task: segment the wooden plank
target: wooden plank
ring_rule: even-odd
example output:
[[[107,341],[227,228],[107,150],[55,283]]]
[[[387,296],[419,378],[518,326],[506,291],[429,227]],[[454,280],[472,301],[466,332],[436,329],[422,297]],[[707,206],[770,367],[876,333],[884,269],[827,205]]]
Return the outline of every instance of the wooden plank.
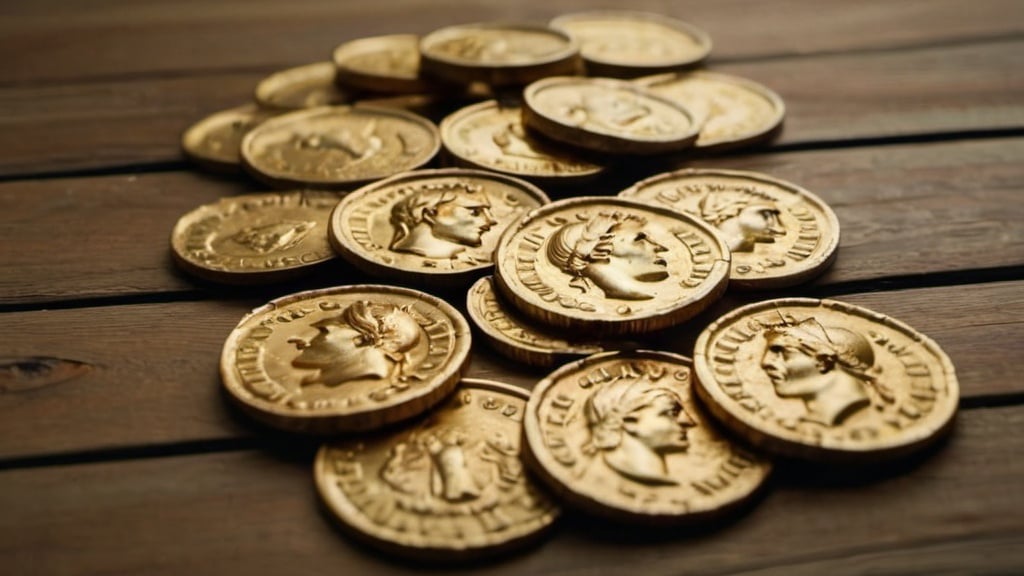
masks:
[[[636,573],[651,575],[746,573],[845,574],[882,573],[1018,573],[1024,569],[1024,493],[1020,489],[1023,407],[974,410],[962,414],[949,444],[911,469],[864,484],[830,485],[783,472],[756,508],[729,525],[701,534],[628,528],[571,515],[540,548],[467,569],[464,573],[565,575]],[[431,571],[423,564],[402,564],[369,551],[339,534],[317,507],[311,478],[310,451],[302,450],[286,456],[254,451],[4,471],[0,475],[0,562],[13,574],[267,574],[300,573],[398,574]]]
[[[4,314],[5,326],[0,342],[7,363],[0,398],[0,460],[31,456],[249,436],[258,430],[230,410],[220,392],[218,364],[223,341],[242,315],[259,301],[207,301],[27,312]],[[1023,281],[852,295],[842,298],[892,315],[929,335],[946,351],[956,365],[964,398],[1024,392],[1020,374],[1024,369],[1024,288]],[[528,388],[544,374],[496,357],[485,345],[476,343],[470,375],[502,380]],[[677,333],[664,335],[656,347],[691,355],[694,336],[710,319],[707,314]],[[737,301],[715,309],[724,313]],[[449,298],[458,305],[459,294]]]
[[[823,284],[1024,264],[1024,204],[1019,201],[1024,174],[1024,139],[990,140],[762,155],[705,160],[696,165],[761,171],[806,186],[835,207],[842,229],[840,256],[833,268],[818,282]],[[219,196],[246,190],[246,183],[188,173],[154,174],[0,183],[0,208],[6,216],[0,223],[0,234],[19,241],[0,245],[0,305],[188,290],[198,285],[179,274],[169,260],[168,235],[180,215]],[[612,182],[587,191],[612,193],[625,186],[621,181],[618,189]]]
[[[147,74],[160,74],[292,64],[326,58],[337,44],[361,36],[405,32],[426,33],[451,23],[493,20],[543,22],[562,13],[595,8],[589,0],[556,0],[507,3],[449,0],[427,7],[417,0],[391,0],[357,4],[324,0],[303,0],[284,4],[266,0],[207,3],[166,0],[141,3],[128,0],[81,4],[55,0],[18,3],[1,9],[5,17],[0,23],[0,52],[18,55],[0,62],[0,78],[5,84]],[[714,41],[713,59],[728,59],[886,48],[1018,34],[1024,29],[1024,8],[1014,0],[978,0],[967,11],[956,0],[907,0],[896,4],[886,0],[788,0],[766,9],[756,0],[741,0],[685,5],[653,0],[636,0],[629,8],[671,15],[706,29]]]

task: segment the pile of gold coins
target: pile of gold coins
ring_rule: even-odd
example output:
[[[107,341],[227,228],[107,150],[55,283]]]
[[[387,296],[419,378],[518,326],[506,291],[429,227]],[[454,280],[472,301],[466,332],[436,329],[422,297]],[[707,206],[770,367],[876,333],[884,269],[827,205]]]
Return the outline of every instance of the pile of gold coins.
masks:
[[[631,12],[590,12],[557,17],[549,25],[485,24],[451,26],[424,36],[398,35],[353,40],[338,47],[331,61],[287,70],[266,78],[256,89],[256,104],[214,114],[187,131],[182,142],[188,155],[207,168],[242,170],[282,191],[229,197],[185,214],[172,232],[172,254],[184,270],[211,281],[244,284],[286,280],[337,257],[383,283],[336,286],[278,297],[244,317],[225,342],[220,367],[227,396],[255,420],[289,432],[330,436],[315,460],[315,481],[323,502],[354,537],[406,557],[447,559],[485,556],[536,539],[558,516],[561,503],[618,523],[694,525],[735,511],[763,487],[775,456],[844,463],[893,459],[921,449],[950,428],[959,396],[952,363],[933,341],[892,318],[842,302],[795,297],[765,301],[737,308],[704,327],[693,350],[650,351],[635,342],[697,316],[730,290],[791,288],[821,274],[836,257],[840,224],[830,207],[810,191],[771,176],[745,171],[689,168],[648,176],[611,196],[606,175],[642,156],[677,158],[765,141],[778,132],[785,111],[772,90],[736,76],[691,69],[709,55],[710,37],[693,26],[661,16]],[[471,325],[494,350],[520,363],[553,370],[529,392],[507,384],[462,378],[473,348]],[[455,305],[421,290],[464,288],[469,322]],[[427,169],[443,149],[443,167]],[[425,116],[445,111],[439,125]]]

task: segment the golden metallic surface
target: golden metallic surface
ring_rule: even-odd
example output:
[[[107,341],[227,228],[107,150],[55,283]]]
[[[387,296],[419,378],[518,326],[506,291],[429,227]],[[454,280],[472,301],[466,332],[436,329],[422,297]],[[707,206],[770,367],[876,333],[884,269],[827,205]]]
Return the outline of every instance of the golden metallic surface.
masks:
[[[824,272],[836,257],[840,235],[839,222],[831,208],[814,194],[794,184],[756,172],[712,169],[686,169],[657,175],[639,182],[618,194],[624,197],[666,207],[701,219],[719,231],[732,253],[730,287],[750,289],[780,288],[804,282]]]
[[[778,454],[809,459],[860,462],[877,461],[901,456],[927,445],[951,428],[959,400],[958,382],[951,361],[935,342],[900,321],[864,308],[832,300],[785,298],[748,305],[730,312],[707,327],[698,338],[694,354],[698,391],[714,415],[730,428],[753,443]]]
[[[436,297],[413,289],[372,285],[351,285],[301,292],[278,298],[244,316],[224,344],[220,365],[222,381],[230,399],[252,417],[268,425],[289,431],[320,434],[370,430],[418,415],[441,401],[454,387],[468,363],[471,340],[469,324],[456,309]]]
[[[429,34],[420,41],[421,69],[425,75],[456,83],[482,82],[494,86],[524,85],[541,78],[555,75],[576,73],[580,63],[577,43],[564,33],[540,25],[509,23],[477,23],[445,27]]]
[[[190,273],[212,281],[236,284],[251,284],[277,281],[293,277],[335,257],[327,236],[330,213],[342,197],[334,192],[295,191],[225,197],[217,202],[201,206],[181,217],[172,231],[171,242],[172,254],[177,264]]]
[[[257,86],[255,93],[255,100],[262,107],[278,111],[295,110],[331,105],[331,106],[349,103],[353,99],[350,95],[338,87],[335,82],[335,68],[333,62],[318,62],[277,72],[263,79]]]
[[[364,106],[343,107],[322,107],[288,113],[268,120],[248,133],[242,141],[241,152],[245,167],[257,178],[274,186],[298,186],[327,188],[348,187],[423,166],[435,156],[441,146],[438,128],[427,119],[402,109]]]
[[[710,226],[695,218],[662,207],[645,205],[633,200],[609,197],[580,197],[557,201],[527,213],[503,234],[495,254],[496,284],[499,290],[520,312],[536,321],[560,328],[586,330],[593,336],[642,333],[674,325],[696,315],[721,296],[727,286],[730,257],[727,246]]]
[[[350,88],[384,93],[411,94],[427,92],[431,89],[431,84],[420,77],[419,36],[412,34],[397,34],[363,38],[350,41],[338,46],[332,54],[337,73],[336,80],[339,85]]]
[[[698,64],[709,55],[712,43],[708,34],[694,26],[675,19],[651,13],[627,11],[594,11],[561,15],[550,22],[552,28],[563,31],[577,40],[589,75],[626,78],[674,70]]]
[[[521,214],[549,202],[542,190],[522,180],[486,171],[456,168],[412,171],[364,186],[348,195],[336,208],[331,217],[329,238],[336,251],[352,264],[370,274],[402,280],[449,285],[466,284],[492,267],[494,250],[502,231]]]
[[[585,160],[570,150],[544,142],[527,133],[521,121],[521,109],[517,106],[502,106],[498,101],[493,100],[468,106],[446,117],[439,127],[444,148],[460,163],[472,167],[484,168],[538,182],[562,182],[585,181],[603,172],[605,167]]]
[[[703,120],[701,131],[695,146],[707,150],[720,150],[754,144],[775,136],[781,127],[785,116],[785,105],[780,96],[762,84],[733,75],[703,71],[694,71],[685,73],[667,74],[636,79],[635,83],[654,93],[682,104]]]
[[[652,93],[630,82],[604,78],[566,77],[547,78],[530,84],[524,91],[523,124],[554,140],[588,150],[605,153],[646,154],[677,152],[692,147],[700,132],[700,125],[693,113],[679,104]]]
[[[274,114],[259,108],[253,103],[215,113],[201,120],[189,128],[182,136],[182,150],[196,163],[210,170],[222,172],[236,172],[241,170],[240,147],[242,138],[253,128]]]
[[[514,386],[489,381],[464,379],[446,402],[428,415],[394,430],[368,437],[324,444],[315,458],[314,473],[319,496],[339,525],[353,536],[390,553],[426,560],[463,560],[485,556],[525,545],[543,534],[559,516],[559,508],[525,472],[520,455],[522,420],[528,393]]]
[[[524,456],[531,469],[569,505],[621,520],[649,524],[691,524],[726,515],[750,500],[768,476],[772,466],[768,460],[743,448],[719,431],[693,395],[691,359],[663,352],[634,351],[601,353],[561,367],[540,381],[531,393],[524,420]]]

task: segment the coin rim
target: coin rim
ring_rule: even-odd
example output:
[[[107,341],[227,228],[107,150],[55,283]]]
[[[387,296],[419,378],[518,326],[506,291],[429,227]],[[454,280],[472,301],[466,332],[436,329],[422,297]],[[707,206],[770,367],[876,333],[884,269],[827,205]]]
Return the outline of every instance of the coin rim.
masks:
[[[259,106],[268,110],[280,112],[305,110],[310,108],[302,107],[283,106],[272,101],[271,95],[282,87],[298,82],[321,72],[320,67],[326,73],[328,65],[334,73],[334,64],[330,61],[321,61],[297,66],[275,72],[265,77],[259,81],[253,93],[254,99]],[[337,103],[328,105],[335,107],[349,105],[353,102],[352,95],[345,93],[333,80],[328,84],[337,90],[345,99],[346,103]]]
[[[201,141],[209,132],[218,127],[226,120],[242,116],[255,118],[261,116],[265,116],[261,122],[273,116],[274,112],[266,110],[253,103],[248,103],[237,106],[213,112],[193,124],[182,133],[181,140],[181,150],[190,160],[205,169],[220,173],[239,173],[243,171],[240,150],[236,151],[237,161],[228,161],[218,156],[202,153],[203,148],[196,140]]]
[[[350,67],[348,63],[352,57],[369,53],[393,51],[397,48],[404,51],[408,42],[411,46],[411,51],[418,54],[420,36],[416,34],[389,34],[354,39],[338,45],[332,53],[332,61],[335,67],[335,82],[344,89],[362,90],[393,95],[419,94],[431,91],[434,87],[418,73],[412,76],[378,73]]]

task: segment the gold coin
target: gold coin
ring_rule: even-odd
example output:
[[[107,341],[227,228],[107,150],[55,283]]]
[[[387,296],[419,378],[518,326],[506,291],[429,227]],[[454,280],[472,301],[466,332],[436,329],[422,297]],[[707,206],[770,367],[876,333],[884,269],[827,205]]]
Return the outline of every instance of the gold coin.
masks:
[[[662,207],[648,206],[626,198],[582,197],[561,200],[529,212],[508,229],[499,241],[495,255],[496,283],[501,293],[529,318],[558,328],[587,330],[593,335],[640,333],[675,325],[699,313],[721,296],[727,286],[730,256],[728,248],[712,228],[698,219]]]
[[[635,351],[601,353],[561,367],[538,383],[531,394],[524,419],[524,458],[530,466],[561,499],[582,509],[623,520],[650,524],[693,523],[728,514],[750,499],[770,474],[771,462],[739,446],[720,432],[697,403],[692,391],[692,364],[689,358],[663,352]]]
[[[550,24],[552,28],[565,32],[578,41],[589,75],[626,78],[678,69],[697,64],[709,55],[712,45],[710,37],[699,28],[678,20],[655,14],[627,11],[596,11],[563,15],[552,20]]]
[[[509,23],[478,23],[445,27],[427,35],[420,42],[421,68],[424,74],[455,83],[481,82],[494,86],[524,85],[541,78],[554,75],[575,73],[579,66],[578,44],[566,34],[544,26]]]
[[[493,348],[508,358],[533,366],[548,367],[607,350],[629,347],[630,343],[620,341],[603,343],[583,340],[587,336],[569,333],[564,335],[556,334],[550,329],[533,324],[519,315],[511,305],[505,302],[495,290],[492,276],[479,279],[469,290],[466,304],[469,317]]]
[[[171,237],[172,254],[176,262],[189,273],[213,281],[237,284],[249,284],[278,281],[296,276],[336,256],[326,237],[330,214],[341,198],[337,193],[308,191],[232,196],[201,206],[181,217],[174,228]]]
[[[444,404],[427,416],[400,428],[367,438],[333,442],[323,446],[317,454],[314,471],[319,496],[336,520],[353,536],[390,553],[428,560],[464,560],[491,555],[527,544],[543,534],[560,514],[558,507],[525,472],[520,455],[522,420],[528,393],[517,387],[490,381],[465,379]]]
[[[755,303],[735,310],[708,326],[699,336],[694,354],[698,391],[716,417],[749,441],[779,454],[810,459],[860,461],[879,460],[904,455],[933,441],[950,428],[958,405],[958,384],[951,361],[933,341],[898,320],[866,309],[837,301],[799,298],[788,298]]]
[[[274,110],[296,110],[331,105],[339,105],[349,103],[353,98],[337,86],[335,82],[336,71],[333,62],[319,62],[288,69],[272,74],[261,81],[257,86],[255,93],[255,100],[262,107]]]
[[[293,112],[270,119],[248,133],[242,141],[241,154],[246,168],[261,180],[275,186],[302,186],[326,188],[351,186],[423,166],[435,156],[441,145],[437,127],[427,119],[398,108],[349,107],[323,107]]]
[[[701,219],[718,230],[732,253],[730,287],[750,289],[778,288],[802,283],[822,273],[834,261],[839,243],[839,222],[831,208],[814,194],[794,184],[754,172],[710,169],[686,169],[658,175],[638,182],[618,195],[664,206]]]
[[[363,38],[347,42],[337,47],[332,55],[337,73],[336,81],[343,86],[352,88],[377,92],[404,94],[426,92],[431,89],[431,84],[420,77],[419,36],[412,34],[398,34]]]
[[[363,187],[348,195],[336,208],[331,217],[329,238],[336,251],[352,264],[370,274],[391,278],[450,285],[465,284],[493,266],[494,249],[503,230],[522,213],[550,202],[542,190],[522,180],[490,172],[466,169],[414,170]]]
[[[322,434],[373,429],[418,415],[441,401],[454,387],[469,361],[470,330],[467,322],[456,309],[439,299],[417,290],[387,286],[355,285],[300,292],[276,299],[246,315],[226,339],[221,358],[222,382],[230,398],[252,417],[268,425],[290,431]]]
[[[753,144],[774,137],[781,127],[785,114],[785,104],[778,94],[761,84],[733,75],[703,71],[668,74],[636,79],[635,83],[654,93],[684,105],[702,120],[702,127],[695,145],[698,149],[719,150]]]
[[[240,148],[241,140],[252,128],[273,115],[253,104],[249,104],[215,113],[194,124],[182,135],[182,149],[196,163],[211,170],[225,172],[235,172],[241,170]]]
[[[698,136],[700,126],[692,112],[678,104],[649,92],[630,82],[605,78],[554,77],[533,82],[524,91],[523,124],[554,140],[577,147],[598,152],[629,154],[654,154],[680,151],[692,147]]]
[[[531,180],[552,183],[586,180],[602,173],[605,167],[586,160],[569,150],[540,141],[526,132],[521,121],[521,109],[517,106],[503,106],[494,100],[466,107],[446,117],[440,126],[441,138],[446,150],[459,162],[465,165],[487,169]]]

